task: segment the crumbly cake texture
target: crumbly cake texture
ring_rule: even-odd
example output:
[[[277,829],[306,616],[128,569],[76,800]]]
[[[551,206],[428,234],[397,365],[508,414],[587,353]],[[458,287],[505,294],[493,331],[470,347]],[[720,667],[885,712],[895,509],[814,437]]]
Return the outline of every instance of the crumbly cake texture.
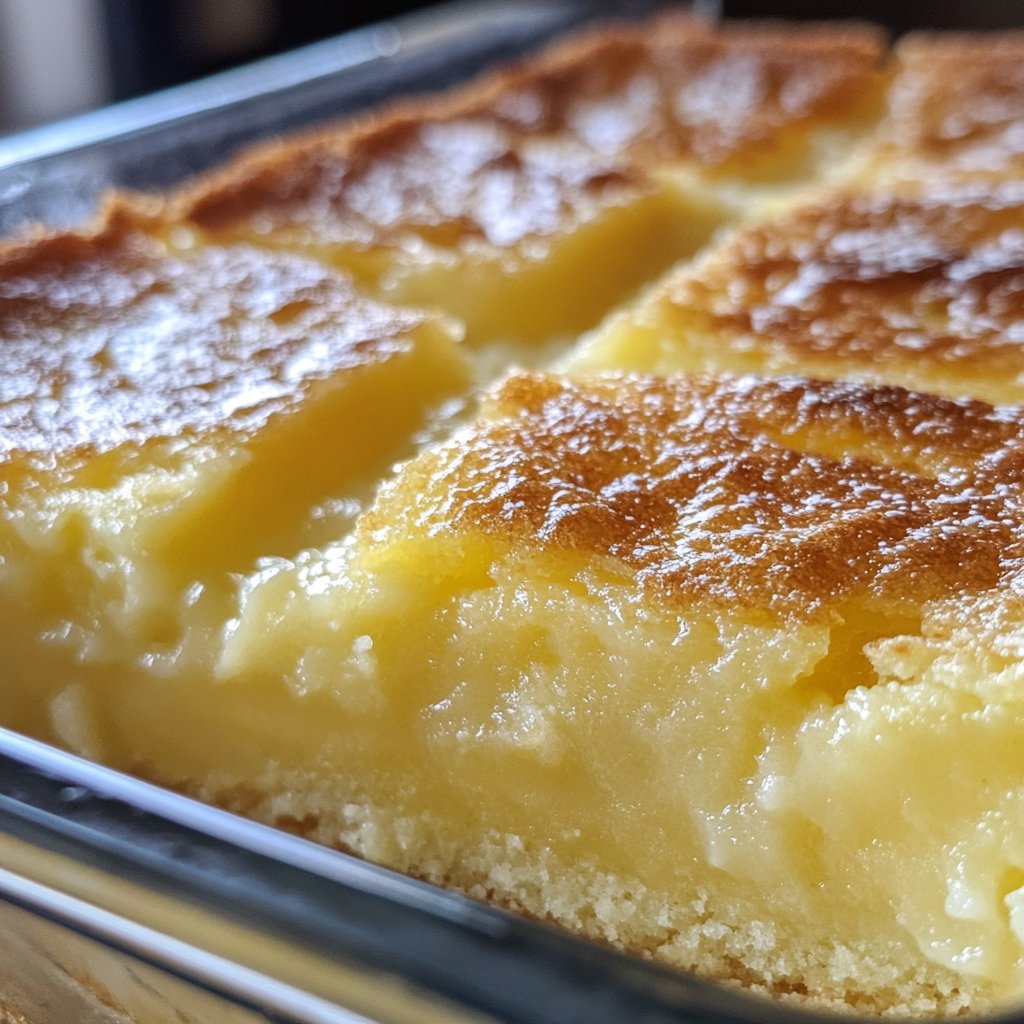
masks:
[[[1013,823],[1024,777],[1015,676],[995,653],[1019,643],[1020,503],[1006,486],[1024,457],[1024,424],[1009,412],[891,389],[785,380],[696,378],[600,380],[575,385],[546,375],[507,379],[474,426],[409,463],[362,519],[347,550],[270,566],[250,582],[219,669],[227,682],[287,680],[307,694],[328,683],[357,743],[361,786],[341,799],[276,800],[288,816],[361,853],[664,959],[721,976],[730,962],[750,985],[875,1011],[978,1008],[987,986],[963,987],[964,962],[989,979],[1015,977],[1018,941],[1002,903],[1019,882],[1001,860],[1022,845]],[[951,895],[939,880],[962,874],[963,891]],[[360,722],[388,721],[387,740]]]
[[[916,36],[889,50],[871,27],[717,26],[670,16],[642,26],[601,29],[448,94],[255,150],[161,200],[114,200],[91,227],[0,248],[0,617],[5,623],[3,723],[367,858],[636,952],[795,1002],[872,1015],[960,1015],[1024,996],[1024,794],[1023,415],[1022,402],[1024,37]]]

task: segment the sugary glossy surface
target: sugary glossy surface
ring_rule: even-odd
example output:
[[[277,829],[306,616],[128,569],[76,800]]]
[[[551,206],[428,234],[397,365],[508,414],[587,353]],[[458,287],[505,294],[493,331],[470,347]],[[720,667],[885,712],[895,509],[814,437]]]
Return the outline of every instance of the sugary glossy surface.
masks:
[[[11,249],[0,255],[0,348],[5,368],[0,390],[0,455],[9,458],[88,458],[127,443],[139,445],[154,439],[199,437],[213,430],[251,436],[273,416],[300,405],[308,389],[336,374],[389,359],[411,348],[410,332],[425,322],[424,314],[391,309],[358,296],[348,282],[310,260],[243,247],[170,255],[125,214],[91,236],[65,235]]]
[[[1024,107],[1024,33],[1015,32],[950,35],[921,33],[909,37],[896,48],[896,74],[890,93],[889,113],[869,151],[872,156],[867,166],[873,176],[911,180],[923,176],[1019,178],[1024,166],[1024,135],[1021,118]]]
[[[877,390],[790,380],[640,379],[573,384],[547,377],[512,377],[492,400],[500,416],[409,467],[395,490],[366,519],[364,529],[385,534],[414,518],[417,532],[485,531],[529,552],[567,550],[586,558],[613,558],[629,568],[646,600],[689,606],[692,602],[808,617],[857,595],[916,602],[996,586],[1021,557],[1018,501],[1009,491],[1024,465],[1024,428],[1017,419],[979,404],[957,404],[896,389]]]
[[[665,18],[651,31],[601,32],[439,104],[417,106],[356,128],[270,148],[229,167],[183,197],[182,216],[212,231],[302,232],[308,244],[393,244],[410,235],[444,247],[480,241],[502,248],[565,231],[628,194],[650,188],[651,168],[669,161],[691,162],[710,169],[768,159],[791,144],[784,133],[853,120],[879,85],[880,38],[871,29],[786,31],[727,29],[724,33],[687,18]]]
[[[1004,402],[1024,399],[1024,187],[1020,182],[981,182],[862,190],[847,188],[816,197],[758,226],[739,231],[710,252],[701,264],[681,270],[631,315],[609,325],[608,332],[580,354],[580,367],[673,371],[688,368],[745,369],[756,372],[795,372],[824,377],[852,377]],[[651,336],[655,348],[630,344],[630,330]]]

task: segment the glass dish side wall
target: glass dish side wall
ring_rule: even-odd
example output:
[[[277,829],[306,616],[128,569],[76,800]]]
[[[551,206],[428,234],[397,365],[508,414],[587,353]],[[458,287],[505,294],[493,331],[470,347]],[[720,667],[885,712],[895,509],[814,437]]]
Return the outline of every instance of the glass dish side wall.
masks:
[[[0,729],[0,900],[83,938],[83,942],[47,928],[9,932],[15,964],[51,970],[57,993],[66,991],[68,970],[88,991],[107,990],[117,1005],[128,1005],[138,962],[237,1006],[295,1024],[353,1024],[353,1016],[386,1024],[481,1024],[485,1021],[531,1024],[794,1024],[821,1020],[575,938],[562,930],[526,920],[207,806]],[[17,982],[5,996],[49,1007],[41,981],[28,988]],[[32,1016],[13,1006],[31,1024],[64,1024],[61,1015]],[[151,1024],[141,1015],[130,1024]]]

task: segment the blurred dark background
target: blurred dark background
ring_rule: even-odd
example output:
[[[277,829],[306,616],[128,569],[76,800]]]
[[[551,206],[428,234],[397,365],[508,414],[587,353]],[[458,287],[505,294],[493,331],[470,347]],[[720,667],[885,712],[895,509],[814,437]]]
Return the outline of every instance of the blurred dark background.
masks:
[[[77,113],[109,102],[129,98],[200,77],[431,4],[418,0],[376,0],[372,3],[337,0],[0,0],[0,132],[15,130]]]
[[[103,18],[111,53],[111,82],[114,98],[125,98],[206,75],[249,60],[279,52],[429,5],[423,1],[354,3],[331,0],[117,0],[102,0]]]
[[[431,4],[419,0],[360,2],[337,0],[0,0],[0,132],[12,131],[189,80]],[[879,22],[898,32],[917,27],[1005,27],[1024,23],[1024,0],[976,0],[969,4],[931,0],[904,0],[898,3],[867,0],[717,0],[722,14],[738,17],[861,17]]]

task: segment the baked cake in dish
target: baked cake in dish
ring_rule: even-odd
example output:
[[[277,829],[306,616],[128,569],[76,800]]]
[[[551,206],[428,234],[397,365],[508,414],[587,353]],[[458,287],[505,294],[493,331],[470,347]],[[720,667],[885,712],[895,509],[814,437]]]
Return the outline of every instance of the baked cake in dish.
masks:
[[[349,271],[391,300],[443,308],[466,323],[469,341],[541,342],[590,328],[604,312],[679,258],[690,256],[721,225],[767,198],[816,176],[847,153],[859,130],[880,112],[882,100],[881,37],[871,29],[712,28],[698,21],[666,17],[653,26],[592,34],[442,100],[422,101],[370,118],[348,129],[280,143],[244,157],[184,192],[176,216],[212,239],[241,239],[308,251]]]
[[[622,312],[566,357],[562,367],[580,374],[608,369],[661,374],[697,370],[778,375],[790,373],[902,386],[953,397],[967,396],[991,402],[1024,402],[1024,329],[1020,320],[1024,281],[1024,178],[1020,180],[954,182],[829,190],[760,223],[739,230],[672,275],[635,308]]]
[[[382,861],[690,968],[863,1009],[952,1010],[966,1003],[965,971],[979,978],[969,997],[1017,979],[1018,937],[1006,913],[1023,878],[1011,866],[1024,850],[1018,824],[1024,769],[1019,697],[1003,658],[1022,622],[1010,592],[1021,571],[1021,509],[1006,487],[1008,465],[1023,465],[1024,424],[1004,412],[902,391],[789,379],[629,378],[573,383],[543,375],[509,377],[476,423],[406,465],[381,494],[345,549],[271,564],[249,581],[220,666],[226,685],[267,687],[285,678],[304,693],[332,694],[347,746],[330,748],[337,775],[319,770],[315,751],[260,784],[264,817],[287,808],[321,837]]]
[[[21,727],[50,702],[54,730],[73,729],[76,750],[107,751],[102,718],[93,730],[86,714],[119,664],[145,664],[156,673],[164,659],[178,667],[194,654],[208,659],[208,642],[230,612],[230,573],[248,570],[260,556],[292,554],[349,524],[391,463],[414,450],[413,437],[447,399],[468,387],[469,368],[450,329],[433,315],[390,308],[359,295],[349,282],[311,259],[249,247],[170,252],[126,209],[114,208],[99,229],[15,245],[0,254],[0,334],[5,362],[0,416],[2,616],[5,626],[4,722]],[[296,451],[316,452],[316,460],[296,459]]]
[[[1024,999],[1024,162],[1024,86],[1018,37],[917,37],[888,50],[875,29],[723,25],[666,17],[644,25],[597,30],[452,92],[257,149],[164,197],[112,199],[91,226],[12,242],[0,251],[0,605],[8,651],[0,708],[2,723],[332,846],[652,958],[786,1000],[873,1016],[956,1016]]]

